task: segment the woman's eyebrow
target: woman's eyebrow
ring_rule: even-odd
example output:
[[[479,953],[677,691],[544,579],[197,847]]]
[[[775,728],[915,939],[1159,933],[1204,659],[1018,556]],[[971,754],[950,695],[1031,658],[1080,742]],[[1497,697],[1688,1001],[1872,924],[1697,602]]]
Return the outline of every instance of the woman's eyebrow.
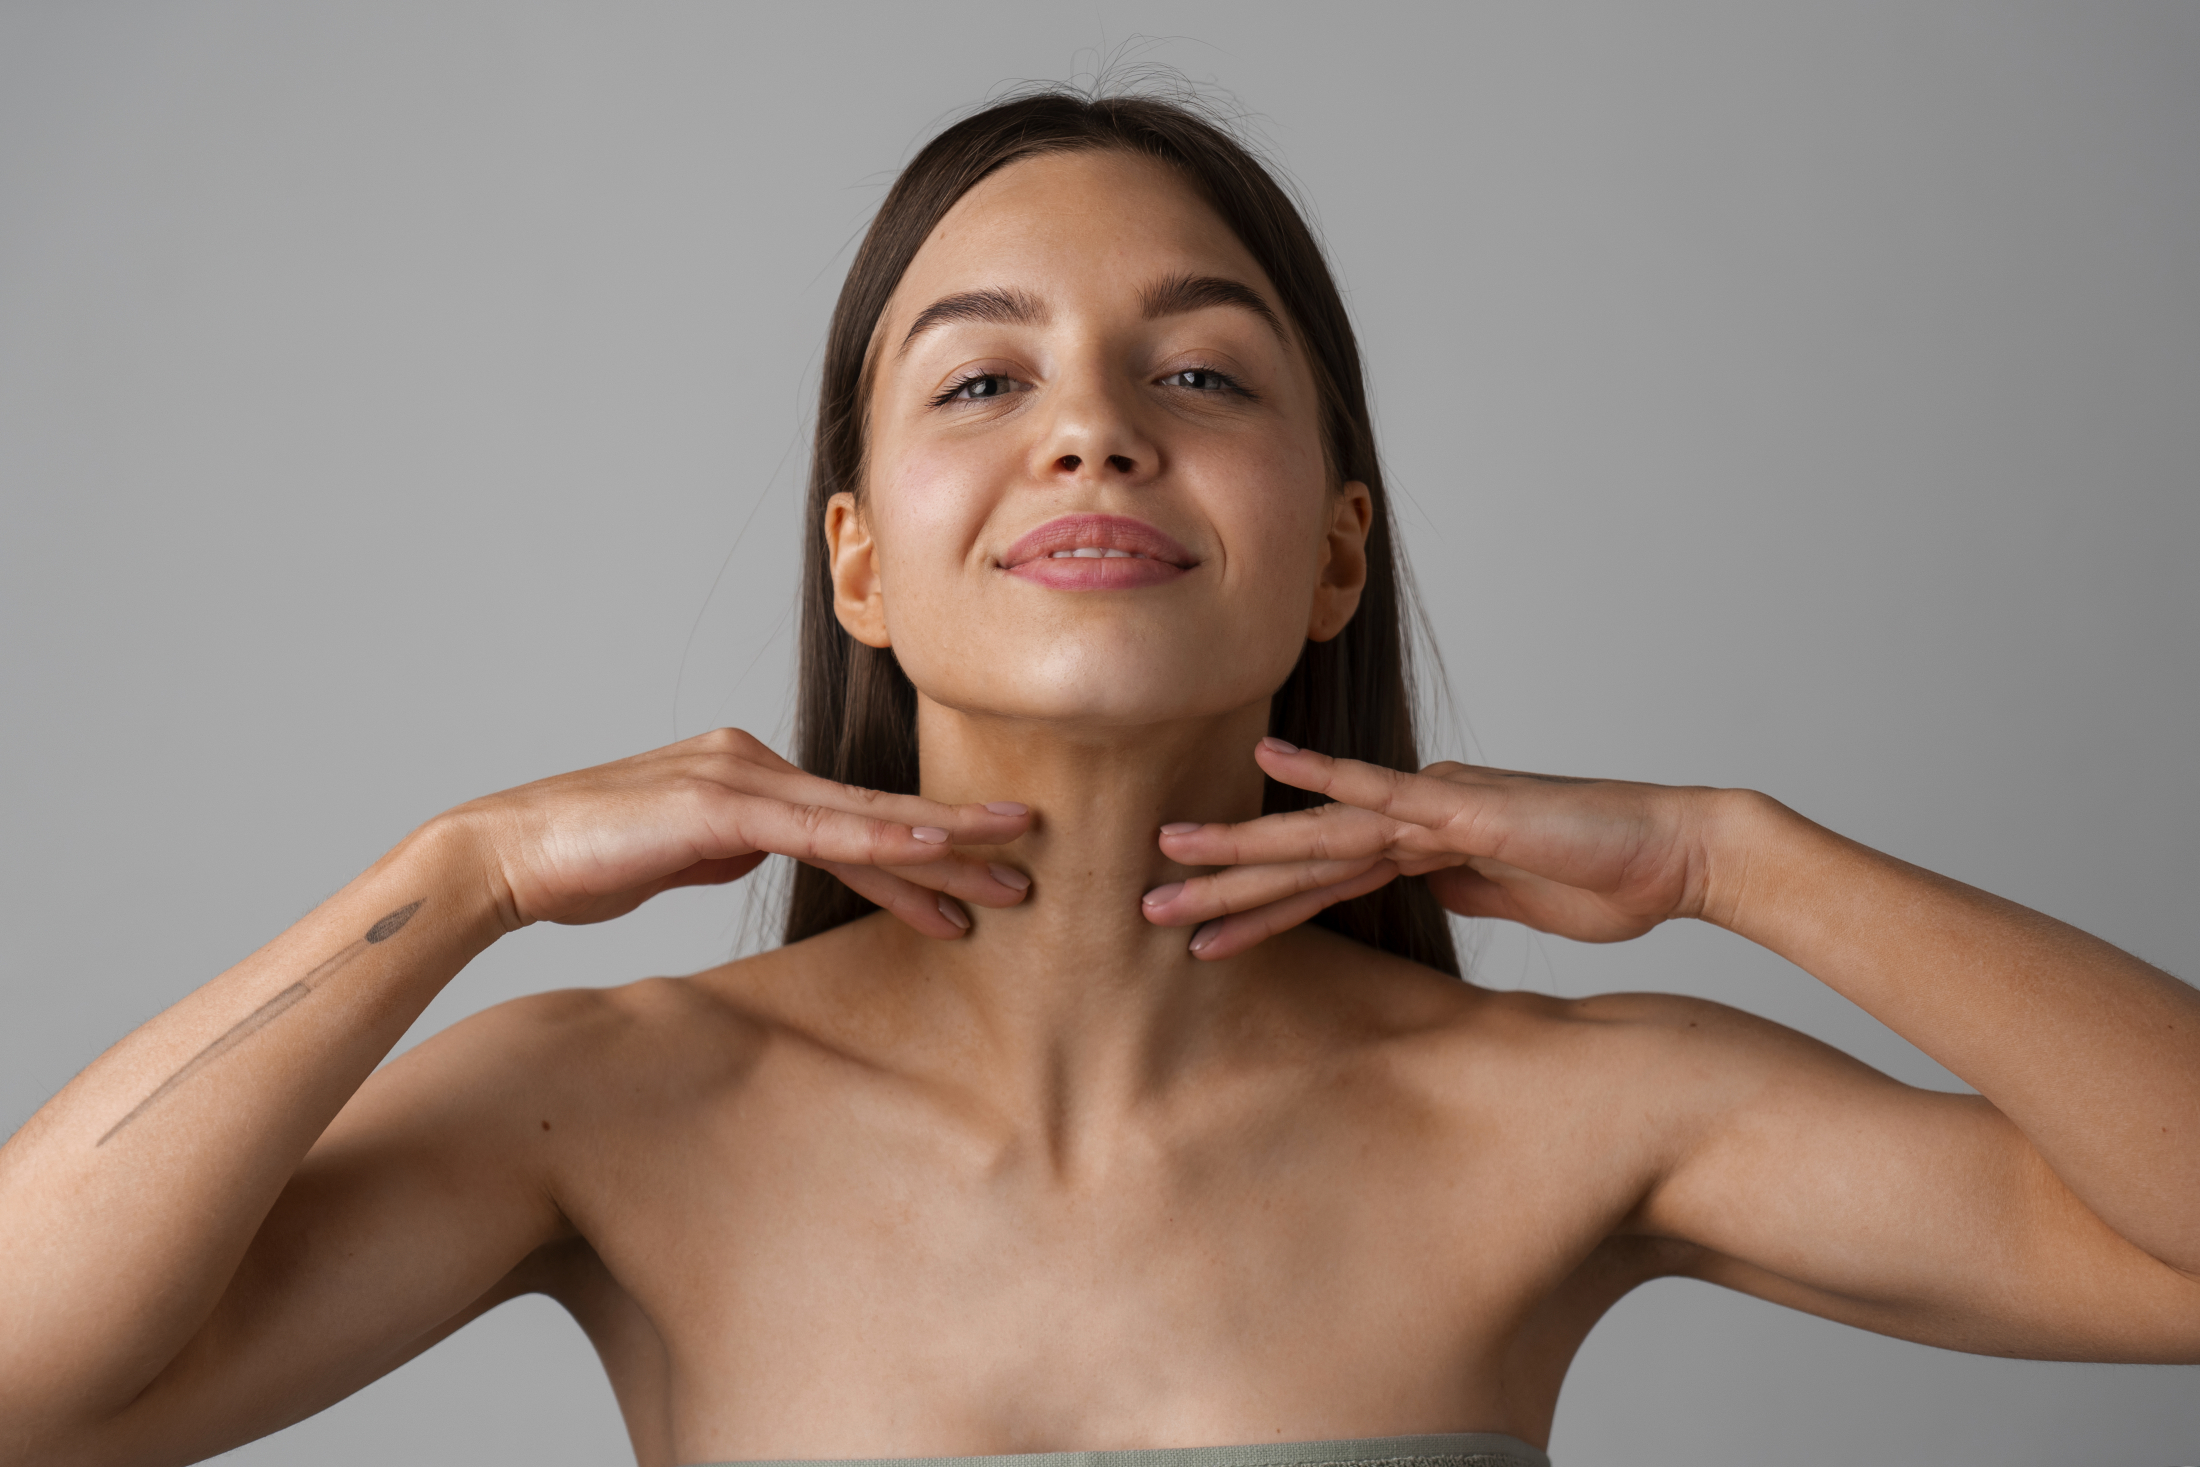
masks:
[[[1037,297],[1016,289],[989,288],[952,294],[934,302],[917,315],[896,354],[906,353],[911,343],[922,333],[936,326],[952,321],[1023,325],[1045,325],[1050,317],[1045,305]]]
[[[1168,277],[1146,288],[1141,297],[1142,313],[1147,320],[1218,306],[1231,306],[1249,311],[1265,322],[1287,348],[1291,345],[1289,336],[1277,314],[1257,292],[1243,283],[1221,277],[1181,274]]]

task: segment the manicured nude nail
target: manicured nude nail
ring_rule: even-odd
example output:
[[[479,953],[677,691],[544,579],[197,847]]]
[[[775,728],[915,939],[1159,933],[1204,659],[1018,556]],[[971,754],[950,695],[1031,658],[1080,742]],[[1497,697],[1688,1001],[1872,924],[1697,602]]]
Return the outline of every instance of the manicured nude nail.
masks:
[[[1203,924],[1196,930],[1189,944],[1189,951],[1197,955],[1212,944],[1218,935],[1222,924],[1220,920],[1216,919]]]
[[[1151,907],[1163,906],[1184,891],[1185,882],[1173,881],[1157,887],[1144,894],[1142,901],[1143,905]]]
[[[999,883],[1019,891],[1027,890],[1030,885],[1030,878],[1021,872],[1000,864],[989,864],[989,870],[994,879]]]
[[[946,829],[927,826],[911,827],[911,834],[918,841],[930,844],[941,844],[949,841],[950,833]]]
[[[1282,739],[1272,736],[1267,736],[1260,741],[1261,747],[1271,752],[1281,754],[1294,754],[1300,751],[1298,747]]]
[[[967,931],[971,925],[970,918],[955,901],[943,894],[938,896],[936,905],[941,914],[958,928]]]
[[[1012,802],[989,802],[983,807],[990,813],[1006,816],[1022,816],[1029,813],[1028,807],[1020,803]]]
[[[1183,835],[1193,833],[1200,829],[1199,824],[1194,822],[1171,822],[1160,827],[1160,835]]]

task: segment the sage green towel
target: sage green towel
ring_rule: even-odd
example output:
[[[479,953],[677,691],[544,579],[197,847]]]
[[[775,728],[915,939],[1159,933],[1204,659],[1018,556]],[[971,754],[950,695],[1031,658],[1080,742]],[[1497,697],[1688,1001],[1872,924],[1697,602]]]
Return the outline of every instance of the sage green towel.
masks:
[[[1547,1454],[1509,1435],[1490,1433],[1457,1433],[1368,1439],[1230,1446],[1059,1452],[958,1457],[854,1459],[804,1459],[712,1464],[708,1467],[1552,1467]]]

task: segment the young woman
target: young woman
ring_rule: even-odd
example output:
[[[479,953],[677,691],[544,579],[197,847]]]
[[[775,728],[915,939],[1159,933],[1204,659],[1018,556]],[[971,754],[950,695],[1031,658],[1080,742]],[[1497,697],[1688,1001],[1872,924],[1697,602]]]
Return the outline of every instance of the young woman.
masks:
[[[1283,194],[1226,134],[1170,104],[1040,95],[995,107],[942,133],[903,173],[857,256],[830,329],[813,474],[798,767],[732,729],[468,803],[432,820],[289,932],[115,1045],[0,1151],[0,1460],[36,1464],[190,1461],[283,1426],[357,1389],[508,1297],[539,1290],[569,1307],[604,1358],[642,1464],[1140,1449],[1139,1463],[1540,1462],[1567,1361],[1604,1309],[1645,1279],[1684,1273],[1885,1333],[1980,1352],[2110,1360],[2200,1361],[2200,995],[2083,932],[1848,842],[1760,794],[1416,765],[1394,546],[1350,327],[1316,245]],[[1977,1088],[1977,1098],[1911,1090],[1795,1033],[1713,1004],[1641,994],[1567,1003],[1460,982],[1443,909],[1605,942],[1692,917],[1760,941],[1857,1001]],[[476,1016],[376,1070],[411,1021],[476,952],[525,923],[606,921],[673,886],[737,880],[773,851],[802,860],[783,949],[688,978],[539,996]]]

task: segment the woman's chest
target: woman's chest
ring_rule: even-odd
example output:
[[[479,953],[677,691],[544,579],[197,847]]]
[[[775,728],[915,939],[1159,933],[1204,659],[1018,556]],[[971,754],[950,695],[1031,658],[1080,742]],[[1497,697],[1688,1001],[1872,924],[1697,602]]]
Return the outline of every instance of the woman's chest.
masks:
[[[1167,1138],[1119,1138],[1104,1154],[1068,1155],[1040,1144],[971,1145],[938,1131],[816,1115],[802,1133],[759,1145],[754,1110],[738,1143],[699,1141],[631,1151],[580,1207],[584,1231],[666,1362],[661,1393],[684,1459],[972,1454],[1196,1441],[1298,1440],[1505,1427],[1509,1338],[1602,1236],[1593,1206],[1554,1215],[1552,1178],[1515,1176],[1521,1161],[1454,1136],[1389,1134],[1329,1118]]]

